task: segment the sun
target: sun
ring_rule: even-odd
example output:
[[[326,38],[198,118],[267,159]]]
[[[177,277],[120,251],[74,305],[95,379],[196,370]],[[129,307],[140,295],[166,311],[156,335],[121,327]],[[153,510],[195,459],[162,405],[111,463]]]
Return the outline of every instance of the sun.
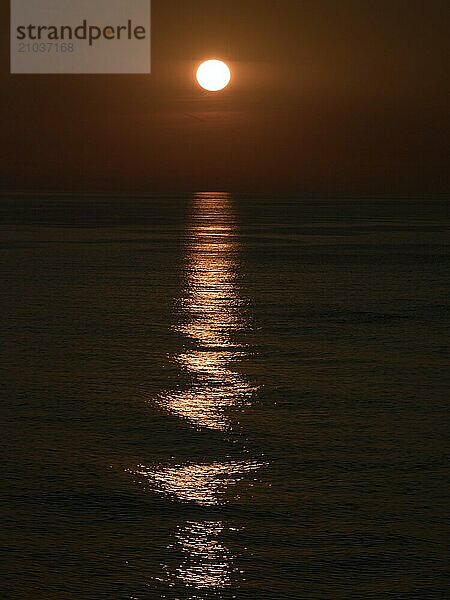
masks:
[[[224,89],[229,83],[231,79],[231,71],[227,64],[219,60],[207,60],[198,67],[196,75],[199,85],[206,90],[214,92]]]

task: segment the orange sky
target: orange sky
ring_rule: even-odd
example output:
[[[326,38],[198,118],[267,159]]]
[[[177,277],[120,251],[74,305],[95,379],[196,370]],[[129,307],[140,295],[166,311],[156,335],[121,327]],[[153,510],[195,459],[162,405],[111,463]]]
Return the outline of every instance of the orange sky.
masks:
[[[1,35],[0,105],[2,160],[0,166],[0,189],[148,192],[207,189],[312,193],[440,192],[449,188],[445,160],[447,154],[446,53],[449,32],[446,23],[446,2],[380,0],[376,2],[316,0],[295,1],[241,0],[153,0],[152,47],[152,75],[21,76],[9,74],[8,35]],[[213,95],[200,91],[193,78],[197,62],[213,56],[228,61],[233,71],[233,83],[226,91]],[[0,12],[3,33],[9,30],[8,7],[3,2]]]

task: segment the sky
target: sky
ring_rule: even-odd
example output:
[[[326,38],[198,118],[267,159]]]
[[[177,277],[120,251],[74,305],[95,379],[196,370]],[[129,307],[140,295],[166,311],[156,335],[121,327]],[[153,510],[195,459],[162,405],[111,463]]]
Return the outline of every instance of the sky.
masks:
[[[438,0],[152,0],[152,73],[148,75],[10,75],[9,70],[9,2],[0,4],[1,35],[0,40],[0,192],[9,190],[144,193],[222,190],[249,192],[316,194],[430,194],[448,191],[448,42],[450,31],[448,2]],[[233,82],[226,90],[212,95],[199,89],[193,74],[200,60],[222,58],[232,68]]]

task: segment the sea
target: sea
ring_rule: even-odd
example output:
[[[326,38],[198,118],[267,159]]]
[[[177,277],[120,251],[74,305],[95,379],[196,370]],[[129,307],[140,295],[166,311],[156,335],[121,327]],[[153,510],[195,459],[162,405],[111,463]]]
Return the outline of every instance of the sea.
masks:
[[[449,213],[447,200],[441,197],[325,198],[202,192],[177,196],[43,195],[4,196],[0,200],[1,360],[1,454],[2,472],[0,594],[1,600],[271,600],[442,599],[450,597],[447,574],[448,438]]]

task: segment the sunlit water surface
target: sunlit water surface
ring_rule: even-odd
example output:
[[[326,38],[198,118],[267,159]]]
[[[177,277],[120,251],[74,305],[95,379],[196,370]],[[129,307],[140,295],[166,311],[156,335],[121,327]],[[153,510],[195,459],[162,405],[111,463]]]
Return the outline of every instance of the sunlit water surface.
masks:
[[[171,415],[186,420],[191,427],[233,432],[239,423],[239,410],[259,390],[233,369],[234,365],[251,351],[237,341],[237,332],[251,328],[242,309],[245,302],[240,293],[238,278],[239,264],[239,252],[232,201],[229,194],[217,194],[199,193],[194,198],[189,218],[184,269],[184,292],[177,306],[178,322],[172,327],[186,337],[186,348],[172,358],[179,368],[186,371],[190,382],[186,389],[161,392],[153,402]],[[202,506],[220,505],[232,501],[233,496],[228,489],[264,464],[256,459],[249,459],[243,449],[241,460],[234,457],[207,464],[200,462],[150,466],[140,465],[131,472],[152,490],[169,498]],[[188,522],[178,527],[175,534],[176,544],[168,547],[180,548],[182,562],[173,570],[164,565],[169,585],[205,590],[220,590],[232,584],[233,556],[220,539],[225,526],[222,521]]]

